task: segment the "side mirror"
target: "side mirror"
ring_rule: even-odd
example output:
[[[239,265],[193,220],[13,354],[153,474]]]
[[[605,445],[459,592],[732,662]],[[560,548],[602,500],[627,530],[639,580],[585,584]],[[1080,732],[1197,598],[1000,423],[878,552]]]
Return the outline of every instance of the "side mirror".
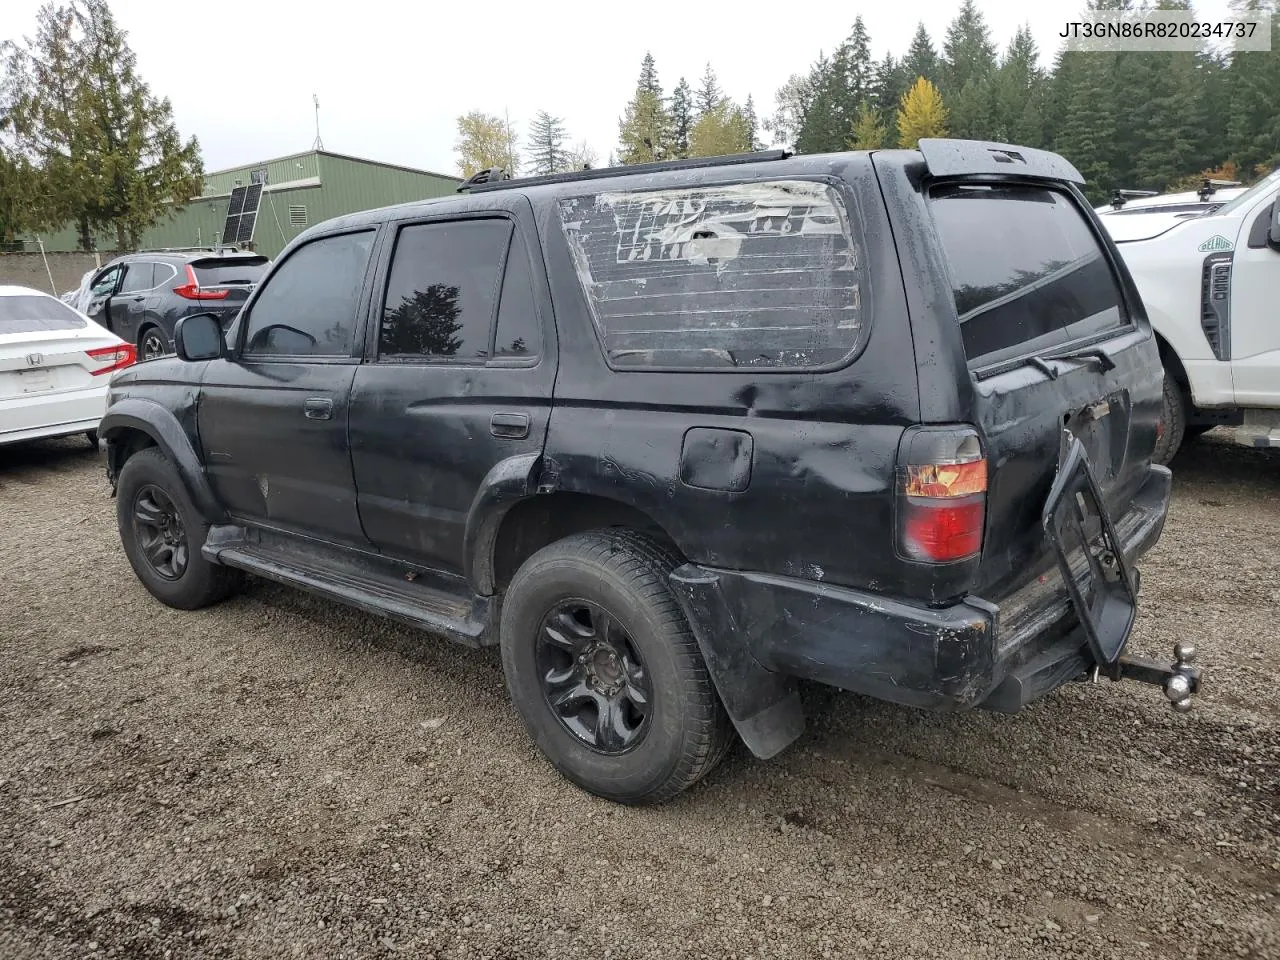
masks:
[[[226,350],[221,324],[215,315],[207,313],[188,315],[180,319],[175,328],[175,349],[178,356],[185,361],[200,361],[217,359],[223,356]]]

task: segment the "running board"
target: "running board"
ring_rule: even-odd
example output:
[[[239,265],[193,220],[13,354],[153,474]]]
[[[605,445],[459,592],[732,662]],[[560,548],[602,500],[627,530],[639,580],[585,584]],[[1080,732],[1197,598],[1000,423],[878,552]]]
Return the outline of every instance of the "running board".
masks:
[[[212,527],[201,552],[208,561],[243,570],[275,581],[300,588],[359,609],[402,622],[473,648],[491,645],[497,640],[489,625],[496,620],[494,598],[474,596],[460,584],[444,583],[427,571],[418,570],[380,556],[273,533],[226,525]]]

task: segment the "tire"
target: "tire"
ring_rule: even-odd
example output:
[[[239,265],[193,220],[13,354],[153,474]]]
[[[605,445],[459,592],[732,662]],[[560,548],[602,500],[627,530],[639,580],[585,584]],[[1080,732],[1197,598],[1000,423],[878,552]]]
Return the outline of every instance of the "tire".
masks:
[[[137,344],[137,357],[139,362],[156,359],[168,355],[171,351],[168,342],[160,328],[154,325],[148,325],[140,331]]]
[[[1161,420],[1164,432],[1158,437],[1152,459],[1155,463],[1166,465],[1172,460],[1182,443],[1186,428],[1186,398],[1180,386],[1166,373],[1164,378]]]
[[[210,563],[200,553],[210,526],[196,509],[175,466],[155,448],[148,448],[130,456],[120,473],[116,495],[117,522],[123,548],[136,575],[150,593],[167,606],[188,611],[218,603],[236,590],[242,580],[238,571]],[[154,525],[143,519],[144,515],[158,521]],[[148,547],[157,560],[149,559]]]
[[[565,777],[592,794],[626,804],[660,803],[677,795],[714,769],[732,743],[733,731],[686,619],[676,601],[667,576],[682,561],[672,551],[641,535],[624,530],[603,530],[574,535],[538,551],[517,570],[504,599],[500,635],[504,672],[511,697],[537,747]],[[552,705],[552,696],[567,696],[559,713]],[[605,694],[622,686],[615,702]],[[600,704],[616,704],[602,712]]]

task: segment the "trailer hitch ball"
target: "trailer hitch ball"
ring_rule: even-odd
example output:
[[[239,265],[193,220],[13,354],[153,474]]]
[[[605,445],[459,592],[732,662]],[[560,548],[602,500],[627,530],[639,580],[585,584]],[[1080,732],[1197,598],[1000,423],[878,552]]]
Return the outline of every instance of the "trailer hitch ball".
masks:
[[[1176,705],[1185,701],[1188,702],[1192,692],[1192,687],[1188,678],[1181,674],[1175,674],[1167,679],[1164,686],[1164,692],[1168,699]]]
[[[1173,675],[1169,677],[1164,686],[1164,691],[1174,710],[1180,713],[1188,713],[1192,708],[1192,695],[1194,688],[1190,674],[1196,655],[1196,650],[1193,644],[1179,640],[1174,647],[1175,662]]]

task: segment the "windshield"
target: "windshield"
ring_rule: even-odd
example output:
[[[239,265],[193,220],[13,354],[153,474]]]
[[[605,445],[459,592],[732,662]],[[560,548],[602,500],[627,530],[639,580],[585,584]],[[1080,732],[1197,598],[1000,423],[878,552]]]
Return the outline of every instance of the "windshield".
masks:
[[[1215,211],[1215,215],[1226,215],[1234,212],[1241,207],[1250,204],[1270,191],[1280,185],[1280,166],[1269,175],[1238,196],[1231,200]]]

